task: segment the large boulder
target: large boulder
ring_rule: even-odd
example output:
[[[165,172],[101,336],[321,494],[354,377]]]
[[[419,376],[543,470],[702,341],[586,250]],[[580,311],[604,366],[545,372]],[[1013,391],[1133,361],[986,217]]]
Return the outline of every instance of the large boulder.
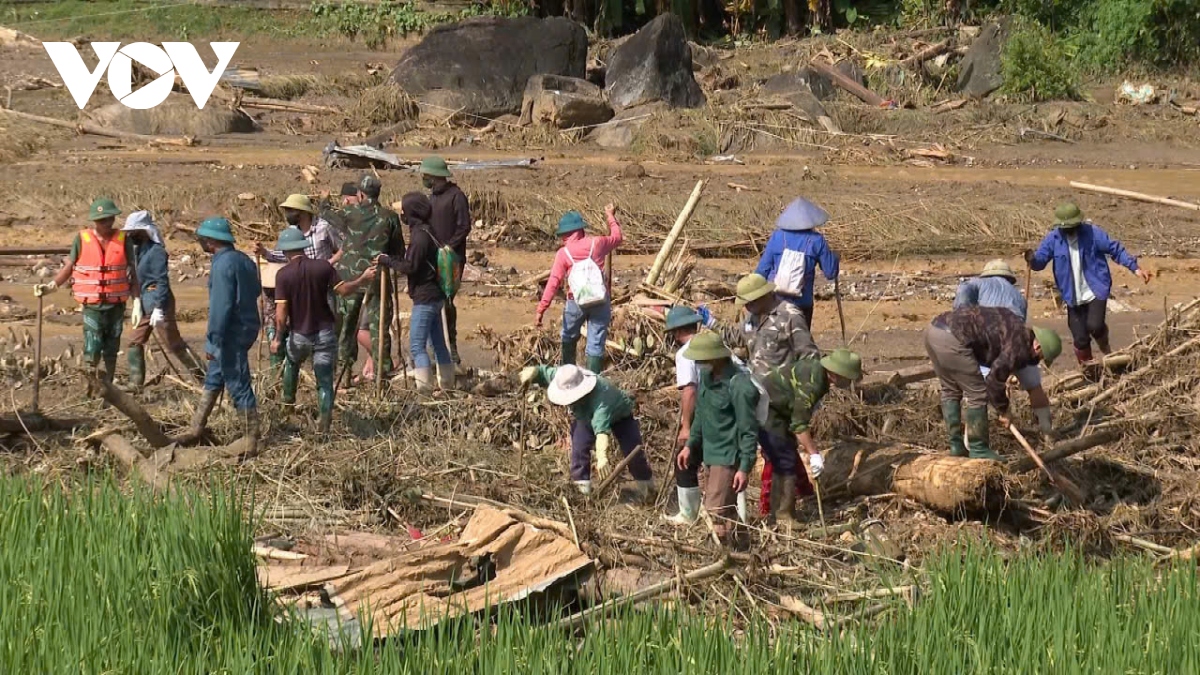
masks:
[[[662,101],[626,109],[618,113],[609,121],[595,128],[588,134],[587,139],[593,142],[600,147],[611,149],[626,149],[632,146],[642,126],[656,115],[666,112],[668,108]]]
[[[559,17],[540,19],[529,17],[506,18],[482,17],[436,27],[419,43],[404,53],[391,76],[404,90],[424,104],[423,111],[436,117],[458,116],[469,122],[485,122],[484,118],[520,113],[525,85],[533,75],[548,74],[584,78],[587,60],[587,36],[582,26],[570,20]]]
[[[1001,58],[1003,47],[1007,38],[1007,20],[984,26],[969,48],[967,53],[961,62],[957,84],[958,90],[970,96],[980,98],[985,97],[1003,86],[1002,63]]]
[[[799,91],[807,91],[821,101],[836,98],[837,90],[830,78],[811,67],[805,66],[792,72],[776,74],[762,83],[761,91],[765,94],[781,96],[786,96]]]
[[[603,90],[598,86],[585,80],[555,75],[535,75],[529,79],[525,89],[520,121],[520,125],[537,124],[546,124],[562,129],[601,124],[612,118],[614,113],[605,98]]]
[[[247,133],[257,131],[259,126],[241,110],[226,107],[211,99],[204,109],[198,109],[190,95],[172,92],[164,102],[150,109],[132,109],[119,102],[109,104],[88,113],[89,120],[93,124],[115,130],[147,135],[181,135],[205,137],[228,133]]]
[[[692,52],[679,18],[669,13],[660,15],[619,46],[611,56],[606,73],[606,88],[610,104],[618,110],[661,100],[672,107],[696,108],[704,105],[705,97],[693,74]]]

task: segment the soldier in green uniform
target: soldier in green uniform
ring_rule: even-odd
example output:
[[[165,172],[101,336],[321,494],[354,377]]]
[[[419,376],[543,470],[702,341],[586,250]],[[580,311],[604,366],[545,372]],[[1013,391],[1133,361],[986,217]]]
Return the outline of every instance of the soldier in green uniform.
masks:
[[[406,252],[398,214],[380,204],[381,182],[375,176],[366,175],[358,182],[359,202],[347,207],[344,212],[345,234],[343,254],[336,267],[342,281],[349,281],[360,277],[380,254],[402,258]],[[394,309],[386,297],[382,303],[378,284],[339,299],[339,310],[341,322],[338,345],[340,372],[352,366],[357,359],[359,346],[367,347],[369,354],[363,369],[363,379],[369,378],[378,366],[386,374],[392,370],[391,351],[391,339],[385,328],[384,335],[378,335],[381,312],[388,320]],[[383,338],[383,363],[375,364],[373,359]],[[390,288],[383,295],[391,296]]]

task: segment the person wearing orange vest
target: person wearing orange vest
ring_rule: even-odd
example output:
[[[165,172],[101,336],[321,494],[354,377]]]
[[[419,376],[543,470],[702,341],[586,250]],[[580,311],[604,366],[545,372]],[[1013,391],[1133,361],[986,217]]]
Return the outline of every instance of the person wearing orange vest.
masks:
[[[104,380],[112,383],[118,356],[126,303],[132,298],[132,321],[135,326],[142,321],[139,285],[136,278],[134,245],[124,232],[115,229],[115,219],[121,212],[111,199],[101,198],[92,202],[87,215],[93,226],[80,231],[75,237],[69,257],[62,268],[49,283],[36,285],[34,289],[35,296],[45,295],[72,280],[74,298],[83,305],[84,335],[84,359],[93,369],[98,369],[102,357],[104,362]]]

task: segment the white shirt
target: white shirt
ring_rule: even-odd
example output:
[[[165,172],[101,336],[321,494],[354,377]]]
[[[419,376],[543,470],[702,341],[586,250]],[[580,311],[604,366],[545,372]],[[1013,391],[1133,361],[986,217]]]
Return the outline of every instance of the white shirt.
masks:
[[[684,354],[688,343],[685,343],[676,351],[675,361],[676,386],[680,389],[690,385],[699,385],[699,369],[695,361],[686,357]]]
[[[1081,255],[1077,234],[1069,234],[1065,236],[1069,249],[1069,255],[1075,293],[1076,306],[1086,304],[1096,299],[1095,295],[1088,285],[1083,273]]]

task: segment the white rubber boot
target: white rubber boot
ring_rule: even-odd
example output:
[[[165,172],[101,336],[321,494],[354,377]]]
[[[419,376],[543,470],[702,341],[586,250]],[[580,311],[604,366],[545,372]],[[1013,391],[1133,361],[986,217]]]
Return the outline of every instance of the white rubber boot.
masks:
[[[592,482],[589,480],[585,480],[581,481],[574,481],[573,483],[576,488],[581,494],[586,495],[590,494],[592,490]]]
[[[749,524],[747,509],[746,491],[742,491],[737,494],[736,499],[736,508],[739,520],[744,524]]]
[[[678,526],[689,526],[695,524],[699,517],[699,512],[701,501],[701,492],[699,487],[689,488],[677,487],[677,493],[679,505],[679,512],[671,516],[664,515],[665,521]]]

